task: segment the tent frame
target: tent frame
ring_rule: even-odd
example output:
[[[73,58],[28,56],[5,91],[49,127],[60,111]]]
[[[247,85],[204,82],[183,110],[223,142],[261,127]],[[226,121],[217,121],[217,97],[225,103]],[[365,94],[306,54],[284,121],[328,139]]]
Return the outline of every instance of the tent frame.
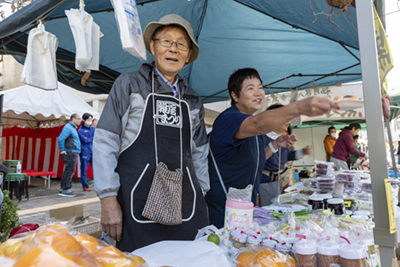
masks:
[[[396,259],[395,249],[397,246],[397,237],[396,233],[390,234],[388,204],[386,196],[385,184],[384,179],[388,179],[388,169],[386,161],[386,154],[384,133],[383,116],[381,101],[381,88],[379,74],[379,67],[374,21],[373,1],[356,0],[357,23],[359,26],[358,31],[361,61],[361,65],[364,97],[365,99],[365,112],[368,135],[369,139],[375,141],[369,143],[371,174],[371,181],[375,222],[374,235],[375,244],[379,246],[382,267],[392,266],[392,259]]]

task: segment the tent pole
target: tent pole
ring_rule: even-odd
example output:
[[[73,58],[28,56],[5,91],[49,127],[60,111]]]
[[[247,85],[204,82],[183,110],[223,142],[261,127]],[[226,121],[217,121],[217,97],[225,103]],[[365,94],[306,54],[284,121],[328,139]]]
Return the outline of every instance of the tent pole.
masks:
[[[365,99],[365,112],[368,135],[369,143],[371,174],[371,182],[375,223],[374,234],[375,244],[379,246],[380,255],[382,267],[387,267],[392,266],[392,259],[396,259],[395,248],[397,245],[397,238],[396,233],[390,235],[389,222],[389,215],[385,188],[384,179],[388,178],[388,171],[386,159],[386,153],[384,137],[383,116],[381,101],[381,94],[376,39],[374,23],[374,13],[372,0],[367,1],[363,0],[356,0],[356,5],[358,32],[361,61],[361,65],[363,85],[363,91]]]
[[[390,121],[387,119],[385,119],[385,121],[388,137],[389,141],[389,145],[392,162],[392,169],[394,172],[394,176],[397,180],[398,177],[397,170],[397,164],[395,158],[395,156],[393,148],[393,142],[391,130],[390,125]]]

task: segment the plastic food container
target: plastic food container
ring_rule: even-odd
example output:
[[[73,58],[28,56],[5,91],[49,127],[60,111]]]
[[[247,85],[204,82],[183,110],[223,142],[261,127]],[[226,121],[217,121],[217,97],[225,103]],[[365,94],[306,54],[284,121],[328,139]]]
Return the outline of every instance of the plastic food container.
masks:
[[[316,161],[315,160],[315,165],[317,169],[333,169],[334,167],[334,163],[332,162]]]
[[[324,209],[327,209],[327,203],[328,199],[331,199],[332,198],[332,194],[318,194],[315,196],[322,197],[323,199],[324,205]]]
[[[318,266],[317,257],[317,247],[315,243],[311,241],[302,240],[302,241],[297,242],[295,246],[295,251],[297,255],[298,263],[299,267],[316,267]]]
[[[357,183],[356,182],[342,181],[337,181],[340,183],[344,184],[344,188],[355,188]]]
[[[337,180],[333,177],[318,177],[317,179],[317,183],[325,184],[328,183],[335,183],[336,181]]]
[[[316,196],[310,196],[308,199],[308,210],[312,210],[323,209],[324,207],[324,202],[322,197]]]
[[[365,267],[367,263],[366,263],[364,247],[363,246],[355,245],[351,245],[345,244],[345,245],[341,247],[339,251],[341,259],[342,265],[344,267]]]
[[[334,173],[332,169],[316,169],[315,173],[318,175],[333,175],[333,173]]]
[[[327,206],[329,210],[331,210],[333,214],[338,215],[343,215],[345,212],[344,202],[343,199],[336,198],[332,198],[327,201],[328,202]]]
[[[340,261],[339,246],[338,244],[331,241],[320,241],[317,245],[319,266],[322,267],[329,267],[336,266],[335,264],[340,267]]]
[[[226,246],[228,246],[229,230],[237,228],[238,229],[245,230],[251,229],[252,225],[253,217],[253,210],[254,206],[252,202],[250,201],[239,199],[227,199],[226,202],[225,215],[224,234],[223,241]]]
[[[371,181],[362,181],[361,184],[361,188],[364,192],[371,193],[372,193],[372,190]]]
[[[359,180],[358,179],[358,175],[356,174],[345,174],[341,173],[343,174],[338,174],[336,175],[336,179],[339,181],[348,181],[350,182]]]

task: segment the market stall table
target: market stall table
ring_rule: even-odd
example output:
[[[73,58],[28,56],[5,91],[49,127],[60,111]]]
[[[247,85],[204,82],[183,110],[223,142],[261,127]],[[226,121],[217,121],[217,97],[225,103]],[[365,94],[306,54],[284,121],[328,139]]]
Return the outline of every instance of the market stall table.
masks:
[[[34,170],[23,170],[23,172],[28,178],[28,185],[30,184],[30,180],[31,176],[35,176],[44,179],[45,184],[45,186],[47,181],[48,183],[48,187],[50,190],[50,184],[51,176],[53,175],[57,175],[57,173],[52,171],[39,171],[41,172]]]

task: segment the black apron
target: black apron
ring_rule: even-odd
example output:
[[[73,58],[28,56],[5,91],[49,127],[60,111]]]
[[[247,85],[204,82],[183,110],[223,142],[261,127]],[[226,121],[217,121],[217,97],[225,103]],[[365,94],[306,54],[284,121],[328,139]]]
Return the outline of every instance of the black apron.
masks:
[[[204,198],[194,170],[191,154],[192,134],[190,112],[188,104],[184,101],[171,96],[154,94],[155,106],[155,114],[165,116],[166,120],[156,116],[156,140],[158,151],[158,160],[165,163],[172,172],[181,167],[181,137],[182,133],[183,172],[182,195],[182,224],[173,226],[162,225],[144,218],[142,214],[153,179],[156,167],[153,113],[153,94],[150,94],[147,98],[140,130],[132,144],[120,154],[116,170],[120,177],[120,188],[118,194],[118,200],[123,213],[123,229],[121,242],[117,242],[117,246],[120,250],[130,252],[138,248],[163,240],[193,240],[199,230],[208,224],[208,215]]]

